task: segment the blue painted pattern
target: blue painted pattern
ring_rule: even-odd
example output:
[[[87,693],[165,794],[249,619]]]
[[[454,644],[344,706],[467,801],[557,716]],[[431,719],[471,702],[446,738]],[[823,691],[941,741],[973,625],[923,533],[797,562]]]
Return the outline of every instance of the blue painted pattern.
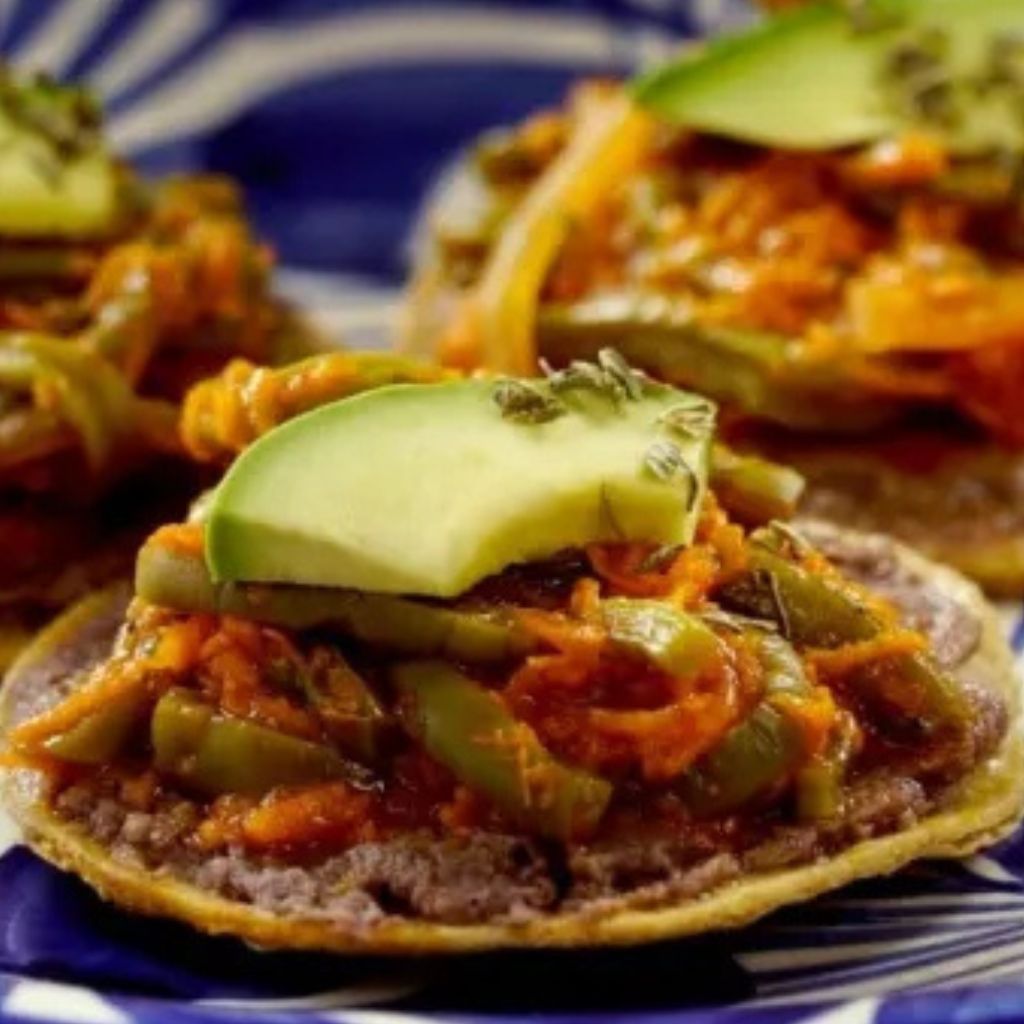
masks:
[[[290,265],[364,274],[395,283],[402,275],[405,236],[422,193],[452,153],[480,131],[556,101],[580,74],[626,74],[649,54],[743,12],[742,5],[714,0],[554,0],[522,3],[335,0],[16,0],[1,6],[0,48],[13,59],[91,82],[107,102],[115,142],[149,171],[164,172],[202,166],[230,172],[247,185],[256,219]]]
[[[356,344],[380,344],[390,327],[395,287],[404,273],[410,227],[431,183],[456,151],[479,131],[555,101],[581,73],[625,73],[681,40],[751,16],[743,0],[447,0],[0,0],[0,51],[17,62],[88,80],[105,97],[117,146],[152,174],[203,167],[226,171],[245,183],[257,223],[281,253],[282,286]],[[202,938],[177,925],[132,918],[104,905],[85,886],[46,867],[14,841],[13,829],[0,816],[0,922],[0,1019],[115,1024],[137,1020],[168,1024],[244,1019],[285,1023],[414,1024],[427,1021],[670,1024],[689,1022],[889,1022],[1017,1021],[1024,1017],[1024,839],[1019,836],[963,864],[926,865],[791,909],[739,934],[629,951],[498,955],[451,961],[389,961],[255,953],[233,941]],[[1018,651],[1024,649],[1024,617],[1007,608],[1006,627]]]

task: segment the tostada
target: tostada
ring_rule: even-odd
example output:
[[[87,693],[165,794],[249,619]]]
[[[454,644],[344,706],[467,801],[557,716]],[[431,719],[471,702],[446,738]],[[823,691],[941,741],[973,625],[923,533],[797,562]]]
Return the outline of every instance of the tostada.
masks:
[[[963,856],[1013,829],[1024,801],[1018,684],[997,623],[973,584],[887,539],[813,522],[786,523],[770,465],[714,453],[716,409],[708,400],[654,381],[609,351],[541,381],[513,377],[390,384],[321,406],[275,427],[272,414],[188,522],[159,528],[139,551],[135,585],[94,595],[56,622],[18,660],[2,692],[4,798],[33,849],[122,906],[269,947],[393,953],[637,942],[740,926],[774,909],[926,857]]]

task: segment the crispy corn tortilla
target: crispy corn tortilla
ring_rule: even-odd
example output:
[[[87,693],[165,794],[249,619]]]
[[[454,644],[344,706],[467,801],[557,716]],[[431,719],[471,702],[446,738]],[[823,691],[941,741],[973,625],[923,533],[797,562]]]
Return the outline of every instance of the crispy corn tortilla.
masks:
[[[801,471],[807,482],[802,511],[855,530],[886,532],[913,546],[925,556],[949,565],[971,578],[991,596],[1018,600],[1024,593],[1024,455],[983,441],[959,442],[947,437],[937,444],[920,430],[891,430],[883,440],[859,442],[784,439],[771,444],[767,454]],[[938,447],[940,455],[928,468],[907,471],[896,453],[919,450]]]
[[[56,866],[80,876],[108,900],[133,911],[182,919],[205,933],[234,935],[258,946],[356,953],[446,953],[507,947],[628,945],[742,926],[782,906],[799,903],[858,879],[890,873],[921,857],[962,857],[1007,835],[1016,825],[1024,805],[1024,739],[1021,732],[1020,685],[998,621],[975,587],[950,570],[935,565],[906,549],[897,548],[898,557],[918,576],[971,609],[982,621],[981,643],[958,670],[998,691],[1007,703],[1010,724],[1000,750],[948,792],[940,808],[908,830],[856,843],[834,856],[803,866],[761,873],[726,883],[696,899],[657,903],[630,901],[628,894],[612,906],[605,899],[582,911],[558,912],[516,923],[453,925],[390,917],[368,929],[343,928],[328,920],[279,915],[205,891],[170,876],[115,859],[80,827],[58,817],[46,802],[39,774],[23,767],[6,771],[1,792],[34,851]],[[91,597],[53,624],[19,660],[7,680],[0,713],[18,704],[24,717],[52,703],[66,692],[68,675],[102,657],[119,623],[128,595],[124,588]]]

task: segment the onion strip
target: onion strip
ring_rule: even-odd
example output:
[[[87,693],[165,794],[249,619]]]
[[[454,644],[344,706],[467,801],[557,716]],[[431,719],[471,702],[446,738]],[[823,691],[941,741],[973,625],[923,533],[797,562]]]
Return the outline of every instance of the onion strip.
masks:
[[[62,339],[40,334],[20,333],[7,335],[0,344],[0,385],[11,392],[31,395],[36,408],[71,428],[79,438],[90,465],[98,469],[110,455],[120,435],[133,429],[136,419],[133,408],[136,403],[129,384],[116,369],[83,347]],[[153,421],[155,413],[147,402],[147,424]]]
[[[642,157],[653,130],[653,122],[624,95],[586,107],[567,147],[542,175],[511,218],[490,255],[476,291],[470,298],[482,364],[501,373],[530,374],[536,371],[535,327],[542,287],[551,266],[574,223],[586,218],[612,188],[632,171]]]

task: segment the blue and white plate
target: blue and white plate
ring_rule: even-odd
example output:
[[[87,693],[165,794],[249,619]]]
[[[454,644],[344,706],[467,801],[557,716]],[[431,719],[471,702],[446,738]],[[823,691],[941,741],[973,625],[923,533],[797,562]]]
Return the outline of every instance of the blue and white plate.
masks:
[[[480,130],[556,101],[573,78],[590,72],[625,72],[679,42],[751,16],[743,0],[492,0],[478,3],[381,0],[0,0],[0,51],[18,62],[91,82],[107,101],[114,138],[123,152],[152,173],[213,167],[243,181],[259,228],[278,248],[283,289],[355,345],[386,340],[417,212],[452,153]],[[242,1019],[260,1024],[437,1024],[499,1021],[505,1024],[682,1024],[687,1021],[951,1024],[1024,1020],[1024,835],[962,864],[926,865],[785,911],[742,933],[626,951],[492,955],[446,960],[371,960],[256,953],[233,941],[201,938],[179,925],[136,919],[107,907],[80,883],[45,866],[21,846],[11,825],[0,814],[0,1019],[105,1024],[205,1024]],[[1024,650],[1024,622],[1019,609],[1007,609],[1005,628]]]

